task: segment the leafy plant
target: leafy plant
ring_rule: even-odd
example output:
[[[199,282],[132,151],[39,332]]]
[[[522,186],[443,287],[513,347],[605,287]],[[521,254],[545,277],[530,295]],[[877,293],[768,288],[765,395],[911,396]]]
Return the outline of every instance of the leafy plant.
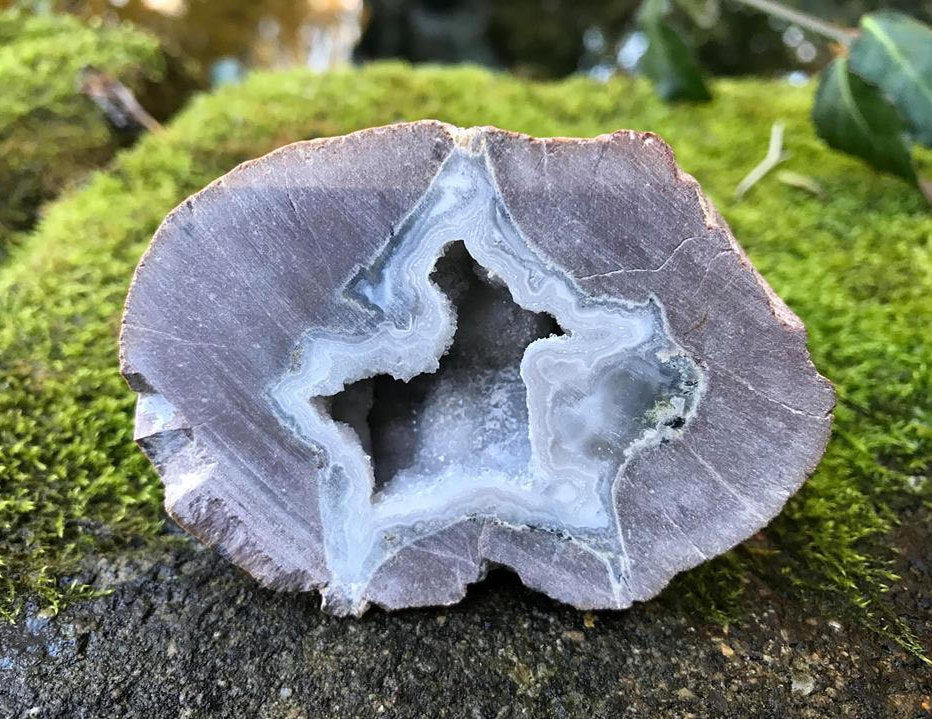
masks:
[[[884,98],[879,89],[867,83],[849,70],[848,58],[837,58],[824,69],[811,114],[819,135],[831,146],[862,157],[877,168],[899,175],[909,180],[915,180],[915,173],[903,123],[895,110]]]
[[[904,15],[894,12],[885,11],[863,16],[860,23],[861,31],[850,47],[851,71],[882,90],[903,117],[914,137],[926,146],[932,146],[932,29]]]
[[[651,80],[658,94],[662,99],[670,101],[679,100],[706,101],[711,99],[711,95],[704,81],[699,67],[693,58],[689,48],[667,21],[670,8],[665,0],[644,0],[638,12],[637,24],[648,40],[648,45],[639,62],[638,69]]]
[[[771,0],[732,0],[793,24],[832,43],[832,49],[836,56],[822,71],[811,115],[818,135],[832,147],[862,158],[878,169],[893,173],[920,185],[911,155],[914,142],[932,148],[932,28],[901,13],[890,11],[880,11],[863,15],[857,29],[842,28]],[[666,100],[705,100],[708,95],[697,64],[686,44],[678,38],[669,21],[670,7],[665,0],[644,0],[639,15],[639,27],[649,41],[639,68],[651,79],[659,95]]]

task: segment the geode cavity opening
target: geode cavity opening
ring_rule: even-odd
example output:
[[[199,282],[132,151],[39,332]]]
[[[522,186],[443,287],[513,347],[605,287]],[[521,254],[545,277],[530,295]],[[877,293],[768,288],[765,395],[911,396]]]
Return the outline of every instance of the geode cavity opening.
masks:
[[[123,321],[123,372],[140,395],[136,436],[166,481],[166,507],[180,523],[272,586],[321,589],[328,610],[360,614],[371,601],[390,607],[455,602],[492,562],[512,567],[529,584],[580,607],[623,607],[657,592],[674,573],[725,550],[766,524],[814,467],[827,439],[833,394],[809,363],[801,324],[755,273],[692,179],[677,171],[666,147],[653,136],[621,133],[592,140],[536,140],[488,128],[465,131],[437,123],[413,123],[288,147],[237,169],[182,205],[167,218],[138,269]]]

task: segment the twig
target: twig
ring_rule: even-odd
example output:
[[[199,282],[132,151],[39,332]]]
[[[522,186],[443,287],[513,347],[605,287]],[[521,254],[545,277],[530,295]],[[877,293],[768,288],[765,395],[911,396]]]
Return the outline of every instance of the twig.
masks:
[[[735,188],[734,197],[739,200],[758,182],[768,173],[788,156],[782,149],[784,130],[784,124],[777,122],[772,125],[768,150],[764,159],[747,174]]]
[[[776,175],[776,179],[780,182],[791,187],[803,190],[811,194],[819,197],[823,197],[825,193],[822,187],[812,178],[802,174],[787,170],[781,170]]]
[[[159,132],[164,128],[142,106],[130,89],[114,78],[93,66],[89,65],[82,68],[78,76],[78,89],[94,101],[114,126],[124,130],[132,126],[133,122],[153,133]]]
[[[918,182],[919,188],[924,196],[929,205],[932,205],[932,178],[919,177]]]
[[[857,35],[857,31],[830,23],[821,19],[795,9],[783,5],[773,0],[733,0],[733,1],[795,24],[805,29],[846,46],[850,44]]]

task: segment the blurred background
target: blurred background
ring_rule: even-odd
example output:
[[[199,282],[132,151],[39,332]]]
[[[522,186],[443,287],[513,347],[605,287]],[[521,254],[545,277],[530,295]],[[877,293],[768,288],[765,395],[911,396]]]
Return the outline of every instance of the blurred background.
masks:
[[[648,42],[635,25],[640,0],[31,0],[0,0],[0,9],[16,5],[42,11],[59,11],[109,24],[127,19],[157,35],[169,50],[194,62],[193,74],[202,84],[214,86],[237,81],[250,67],[279,68],[302,65],[321,71],[368,59],[398,58],[413,62],[448,63],[471,62],[539,79],[554,78],[582,72],[599,78],[634,69]],[[789,75],[802,81],[832,59],[832,45],[809,37],[806,31],[793,23],[774,19],[730,0],[677,0],[668,4],[669,20],[707,72],[716,75]],[[862,13],[882,8],[899,9],[923,21],[932,23],[932,0],[793,0],[785,3],[840,25],[854,27]]]

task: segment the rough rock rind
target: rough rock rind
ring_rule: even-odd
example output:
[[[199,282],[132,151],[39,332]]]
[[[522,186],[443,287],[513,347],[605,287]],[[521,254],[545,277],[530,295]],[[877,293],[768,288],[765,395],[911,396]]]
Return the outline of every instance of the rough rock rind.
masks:
[[[526,584],[582,608],[622,608],[655,595],[676,574],[730,548],[768,523],[816,466],[828,439],[835,394],[810,364],[804,327],[757,273],[695,181],[676,167],[671,150],[652,134],[623,131],[593,139],[535,139],[491,128],[458,129],[435,121],[372,129],[338,138],[297,143],[239,167],[181,205],[165,219],[137,270],[124,315],[121,343],[122,372],[140,396],[136,437],[166,482],[166,508],[180,524],[268,585],[287,589],[323,588],[332,611],[360,614],[371,601],[388,608],[457,602],[492,562],[513,568]],[[387,558],[354,597],[326,595],[333,578],[325,549],[317,479],[327,467],[327,454],[305,441],[276,413],[266,388],[296,361],[296,348],[309,327],[335,325],[333,295],[381,252],[455,153],[481,156],[509,217],[532,250],[562,272],[588,296],[617,298],[633,304],[657,301],[671,338],[703,372],[703,396],[677,433],[632,452],[612,484],[613,502],[627,559],[619,580],[599,557],[565,533],[472,516],[429,533]]]

